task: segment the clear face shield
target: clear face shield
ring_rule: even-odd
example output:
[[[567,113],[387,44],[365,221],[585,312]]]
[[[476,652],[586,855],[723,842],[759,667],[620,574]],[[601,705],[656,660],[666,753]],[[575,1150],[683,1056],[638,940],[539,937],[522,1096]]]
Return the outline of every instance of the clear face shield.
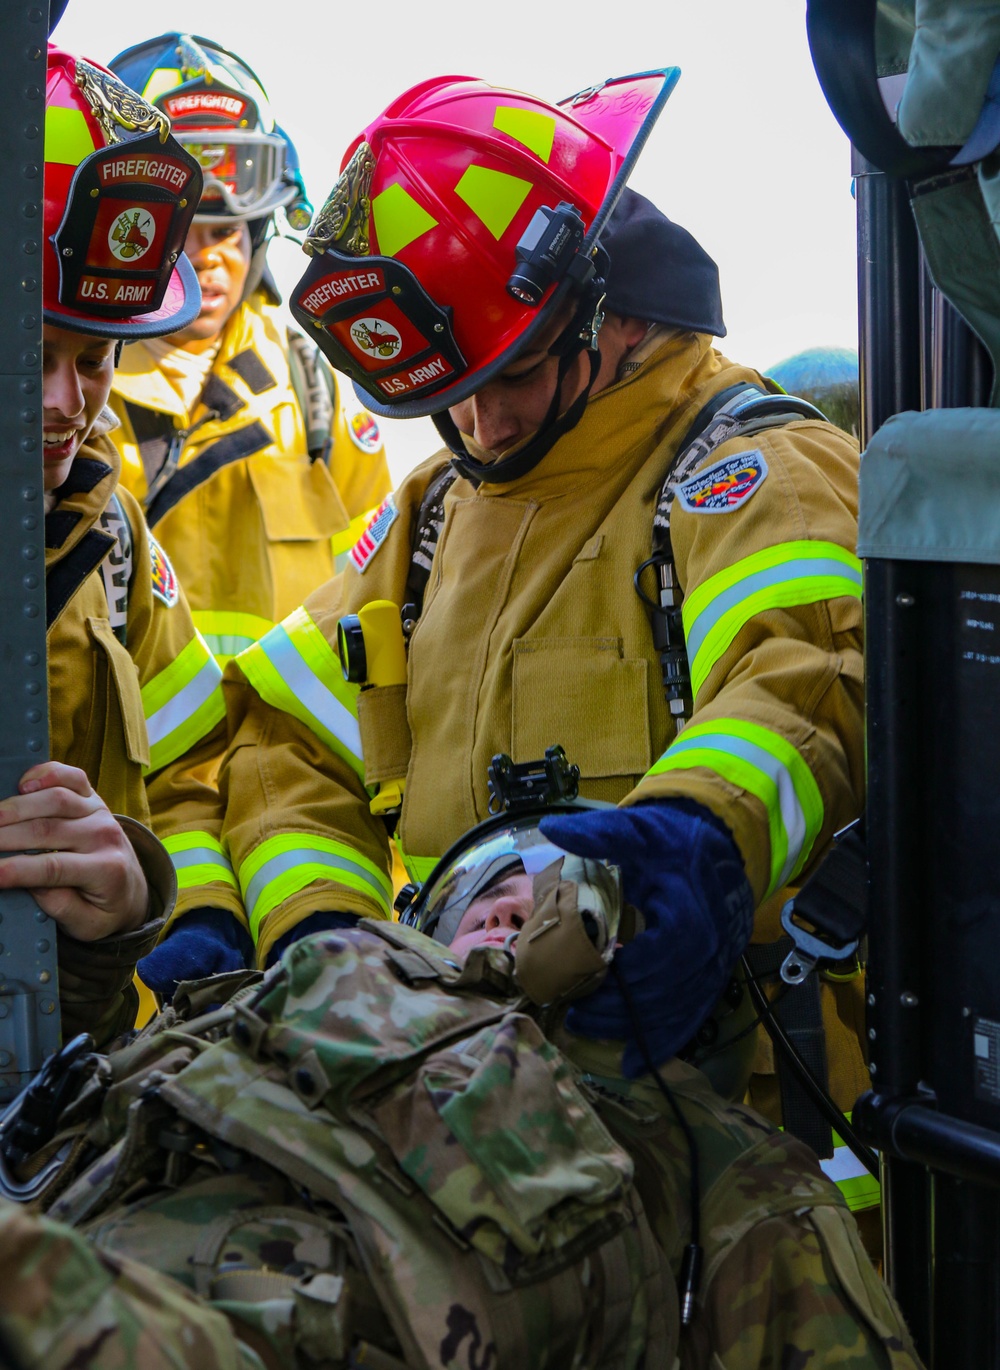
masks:
[[[425,884],[399,919],[450,948],[459,962],[480,946],[504,949],[514,957],[516,978],[527,996],[539,1003],[550,1003],[588,992],[604,977],[616,944],[622,908],[619,869],[607,863],[577,857],[550,843],[539,830],[541,813],[503,814],[480,825],[440,861]]]
[[[237,221],[261,218],[290,203],[298,193],[296,185],[285,175],[286,141],[280,135],[220,126],[220,128],[178,129],[174,135],[203,170],[204,186],[195,222],[212,222],[223,216]]]

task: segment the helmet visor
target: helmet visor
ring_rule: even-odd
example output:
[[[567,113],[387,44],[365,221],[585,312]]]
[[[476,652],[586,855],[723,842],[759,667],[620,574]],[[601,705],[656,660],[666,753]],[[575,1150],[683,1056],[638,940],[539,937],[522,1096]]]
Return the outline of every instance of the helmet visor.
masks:
[[[182,130],[176,130],[174,136],[202,169],[205,184],[194,221],[213,220],[220,216],[241,220],[258,218],[271,213],[294,197],[296,188],[284,178],[285,142],[282,137],[254,131],[220,127]]]

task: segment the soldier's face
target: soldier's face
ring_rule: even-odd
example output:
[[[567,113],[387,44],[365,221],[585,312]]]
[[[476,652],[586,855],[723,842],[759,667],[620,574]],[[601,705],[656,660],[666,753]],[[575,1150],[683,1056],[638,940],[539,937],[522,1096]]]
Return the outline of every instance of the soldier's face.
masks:
[[[519,357],[502,373],[449,412],[460,432],[472,437],[479,446],[499,457],[538,430],[548,413],[558,381],[559,360],[548,351],[568,322],[568,314],[564,314],[552,323],[532,351]],[[601,365],[591,391],[593,395],[613,383],[625,354],[644,337],[647,325],[643,322],[608,314],[599,334]],[[559,413],[565,412],[584,388],[590,369],[589,352],[581,352],[571,364],[562,384]]]
[[[240,301],[249,271],[251,254],[250,234],[246,224],[222,220],[216,223],[196,223],[191,226],[185,244],[185,250],[197,274],[202,296],[200,313],[191,325],[170,337],[180,346],[194,345],[192,350],[211,345],[219,335]]]
[[[526,873],[517,874],[512,872],[481,892],[464,913],[449,948],[462,960],[474,946],[483,945],[503,946],[510,931],[519,931],[534,910],[533,877]]]
[[[45,324],[43,328],[43,451],[45,490],[55,490],[67,479],[73,461],[108,398],[114,374],[115,340],[96,337]]]

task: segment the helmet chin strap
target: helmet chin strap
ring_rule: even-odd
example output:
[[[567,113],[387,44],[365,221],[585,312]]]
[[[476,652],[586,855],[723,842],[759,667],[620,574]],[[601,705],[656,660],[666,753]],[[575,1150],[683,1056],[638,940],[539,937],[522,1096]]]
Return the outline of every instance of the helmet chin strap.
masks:
[[[545,417],[534,435],[515,453],[491,462],[481,462],[469,453],[461,433],[448,411],[432,415],[434,426],[452,454],[452,464],[459,473],[477,486],[482,483],[509,483],[532,471],[561,437],[577,425],[582,416],[601,365],[598,335],[603,319],[604,281],[598,280],[593,289],[584,296],[573,318],[549,350],[551,355],[559,356],[559,364],[554,393]],[[559,412],[563,384],[572,364],[585,348],[589,351],[589,377],[580,393],[563,414]]]

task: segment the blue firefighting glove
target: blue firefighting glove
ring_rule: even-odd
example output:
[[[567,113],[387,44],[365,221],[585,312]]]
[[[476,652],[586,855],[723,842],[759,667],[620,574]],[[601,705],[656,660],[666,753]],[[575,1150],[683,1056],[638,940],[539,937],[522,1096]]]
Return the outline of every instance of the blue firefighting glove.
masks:
[[[308,916],[277,939],[267,954],[266,967],[268,968],[277,962],[287,947],[304,936],[326,931],[340,930],[356,926],[360,916],[356,914],[335,912],[317,912]]]
[[[663,1064],[692,1038],[722,995],[737,960],[750,939],[755,904],[738,849],[724,824],[705,808],[688,800],[672,800],[544,817],[539,826],[549,840],[571,853],[612,862],[621,868],[624,900],[639,909],[646,928],[616,952],[610,975],[596,991],[569,1007],[566,1028],[585,1037],[625,1040],[623,1071],[631,1079],[647,1070],[646,1057],[632,1027],[634,1014],[653,1065]]]
[[[164,940],[138,962],[137,970],[142,981],[165,1001],[170,1001],[181,981],[199,979],[215,974],[255,967],[254,945],[247,931],[229,911],[211,908],[199,908],[187,912],[168,933]]]

